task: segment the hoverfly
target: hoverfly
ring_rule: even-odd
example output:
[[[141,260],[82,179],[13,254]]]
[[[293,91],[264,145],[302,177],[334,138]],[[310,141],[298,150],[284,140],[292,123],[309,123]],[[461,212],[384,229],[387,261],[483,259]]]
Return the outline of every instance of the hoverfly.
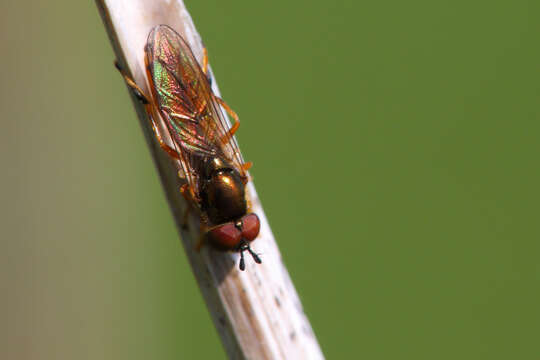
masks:
[[[181,188],[181,192],[191,206],[200,214],[202,235],[196,246],[198,250],[205,242],[221,251],[240,251],[239,269],[245,270],[244,251],[248,251],[257,263],[261,263],[261,259],[250,247],[250,243],[258,236],[261,222],[256,214],[250,212],[245,190],[248,179],[247,170],[251,167],[251,163],[244,163],[233,136],[238,129],[240,123],[235,112],[231,110],[225,102],[213,93],[208,72],[208,62],[205,48],[202,68],[195,58],[188,44],[177,32],[167,25],[158,25],[150,31],[145,49],[145,65],[151,93],[148,97],[126,73],[116,64],[127,84],[144,104],[155,135],[162,149],[172,158],[180,161],[182,170],[178,174],[187,181]],[[162,119],[172,140],[172,147],[166,143],[156,120],[159,116]],[[220,105],[228,112],[235,121],[231,128],[220,110]]]

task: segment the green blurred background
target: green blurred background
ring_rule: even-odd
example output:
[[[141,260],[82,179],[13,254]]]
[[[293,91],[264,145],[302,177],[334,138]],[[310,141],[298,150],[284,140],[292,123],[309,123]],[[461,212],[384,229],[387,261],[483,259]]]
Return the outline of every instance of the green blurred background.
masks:
[[[211,63],[224,97],[244,121],[238,137],[245,157],[256,164],[251,172],[285,260],[323,350],[329,359],[536,359],[540,357],[539,135],[540,51],[539,1],[283,1],[185,1],[209,50]],[[225,355],[187,263],[123,81],[112,66],[113,52],[93,1],[27,2],[8,0],[1,3],[1,71],[2,243],[0,250],[1,322],[0,358],[11,359],[220,359]]]

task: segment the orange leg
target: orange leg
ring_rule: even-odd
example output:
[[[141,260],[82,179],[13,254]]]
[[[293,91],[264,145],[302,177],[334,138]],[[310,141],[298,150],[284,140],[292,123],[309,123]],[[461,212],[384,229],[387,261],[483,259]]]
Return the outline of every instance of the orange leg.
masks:
[[[207,219],[205,215],[201,215],[201,234],[198,239],[195,246],[195,249],[198,253],[203,246],[204,246],[205,242],[205,235],[210,231],[222,225],[211,226],[213,227],[208,227],[207,223]]]
[[[190,185],[186,183],[181,186],[180,191],[187,203],[190,205],[195,202],[196,197],[193,189]]]
[[[250,180],[252,180],[251,176],[246,173],[252,166],[253,164],[254,163],[250,161],[240,165],[240,166],[242,170],[242,181],[245,186]]]
[[[206,47],[203,47],[203,53],[202,66],[202,70],[205,75],[208,75],[208,53]]]
[[[218,102],[236,122],[233,125],[229,130],[222,138],[221,140],[223,144],[228,143],[237,131],[240,125],[239,116],[220,98],[216,96],[215,97]],[[244,171],[248,170],[252,167],[253,163],[251,162],[246,162],[241,166]]]
[[[194,192],[192,188],[191,188],[188,183],[184,184],[180,187],[180,191],[185,200],[187,205],[183,216],[182,224],[181,224],[184,229],[187,229],[188,225],[188,217],[190,212],[192,208],[192,205],[194,201]]]
[[[153,116],[148,113],[151,122],[152,128],[160,146],[168,155],[177,160],[181,160],[177,150],[171,147],[167,144],[164,142],[163,138],[160,133],[154,120]]]
[[[197,112],[194,117],[199,115],[204,111],[207,106],[207,102],[205,99],[201,104],[199,108],[198,107]]]
[[[195,250],[198,252],[200,252],[201,248],[203,247],[205,242],[204,235],[205,234],[201,234],[195,245]]]
[[[206,238],[205,237],[206,233],[212,229],[207,226],[207,221],[206,216],[202,215],[201,216],[201,224],[200,235],[195,245],[195,249],[198,253],[203,246],[204,246]]]
[[[183,220],[181,225],[184,229],[188,229],[188,221],[189,213],[194,210],[198,214],[200,218],[201,229],[200,230],[201,235],[198,240],[195,247],[198,252],[203,245],[204,241],[204,235],[207,230],[207,225],[208,221],[206,216],[200,209],[197,205],[193,205],[198,203],[196,195],[192,187],[187,183],[180,186],[180,191],[185,200],[187,204],[185,211],[183,215]]]
[[[143,91],[135,82],[123,69],[120,65],[116,59],[114,63],[114,64],[116,68],[120,73],[123,77],[128,86],[130,87],[138,99],[145,105],[150,103],[149,99],[146,96]]]
[[[234,120],[235,122],[233,125],[223,137],[222,136],[221,142],[224,144],[228,143],[237,131],[240,125],[240,123],[238,115],[220,98],[216,96],[215,97],[216,101],[221,105]]]
[[[208,53],[206,47],[203,46],[203,52],[202,65],[202,70],[207,79],[208,82],[211,87],[212,84],[212,78],[208,72]]]
[[[142,89],[137,85],[133,79],[126,74],[117,61],[115,61],[115,66],[123,77],[126,83],[132,90],[135,94],[138,99],[144,104],[145,108],[150,120],[152,128],[161,148],[170,156],[178,160],[180,160],[178,153],[175,149],[166,144],[162,136],[159,131],[154,119],[152,115],[152,110],[151,103],[149,99],[144,93]]]
[[[241,165],[241,167],[244,171],[248,171],[253,165],[253,162],[249,161],[250,162],[247,162]]]

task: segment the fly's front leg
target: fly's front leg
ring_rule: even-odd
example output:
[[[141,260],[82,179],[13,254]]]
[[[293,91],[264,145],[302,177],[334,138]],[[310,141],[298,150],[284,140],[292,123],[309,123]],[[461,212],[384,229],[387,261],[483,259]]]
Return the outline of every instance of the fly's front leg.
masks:
[[[181,223],[182,228],[187,229],[188,227],[188,223],[189,213],[194,210],[200,215],[200,211],[199,211],[198,207],[194,207],[194,204],[196,204],[196,200],[195,194],[193,189],[190,185],[186,183],[180,187],[180,191],[185,200],[187,205],[183,215],[182,225]]]
[[[205,242],[205,236],[208,229],[208,221],[206,215],[200,211],[200,209],[196,206],[193,205],[196,204],[195,195],[193,188],[189,184],[185,184],[181,186],[180,190],[187,204],[186,209],[183,216],[182,227],[187,230],[188,226],[188,220],[190,211],[195,210],[198,214],[200,218],[200,234],[198,239],[195,245],[195,249],[198,253]]]
[[[195,246],[195,249],[198,253],[205,244],[207,239],[206,236],[209,231],[215,227],[210,227],[209,219],[208,218],[206,214],[202,213],[200,215],[201,222],[200,225],[200,234]]]

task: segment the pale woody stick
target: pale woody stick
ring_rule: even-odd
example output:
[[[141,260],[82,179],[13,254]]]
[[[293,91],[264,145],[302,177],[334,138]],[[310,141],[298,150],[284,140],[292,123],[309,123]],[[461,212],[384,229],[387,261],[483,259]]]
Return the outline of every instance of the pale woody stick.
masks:
[[[261,254],[263,263],[258,265],[246,257],[246,271],[240,272],[237,267],[239,254],[218,252],[207,246],[200,252],[195,252],[195,244],[199,236],[198,219],[190,218],[188,230],[182,228],[182,218],[186,205],[179,191],[181,181],[178,176],[180,165],[163,152],[156,141],[142,104],[132,95],[137,113],[150,148],[185,249],[195,276],[228,355],[232,359],[322,359],[323,356],[280,255],[259,200],[251,181],[248,186],[248,192],[254,211],[261,219],[261,231],[259,236],[252,244],[254,251]],[[168,24],[187,40],[198,60],[202,58],[202,45],[201,40],[184,5],[181,0],[96,0],[119,63],[145,93],[149,94],[144,68],[144,46],[151,28],[159,24]],[[214,92],[219,96],[216,82],[213,81]],[[123,81],[119,74],[114,81]],[[243,126],[249,126],[248,118]]]

